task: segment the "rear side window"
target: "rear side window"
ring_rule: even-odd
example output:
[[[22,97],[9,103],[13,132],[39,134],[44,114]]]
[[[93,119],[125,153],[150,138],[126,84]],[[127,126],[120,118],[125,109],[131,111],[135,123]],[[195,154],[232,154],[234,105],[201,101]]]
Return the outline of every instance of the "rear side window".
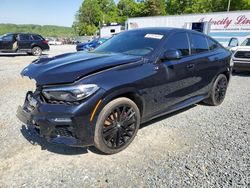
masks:
[[[214,49],[218,48],[218,44],[214,41],[209,38],[207,38],[207,42],[208,44],[209,50],[214,50]]]
[[[194,54],[202,53],[208,51],[209,51],[208,48],[208,46],[205,36],[204,36],[197,34],[192,33],[190,34],[191,42],[191,53]]]
[[[13,39],[14,35],[10,34],[11,35],[7,35],[2,38],[4,41],[13,41]]]
[[[182,56],[188,56],[189,54],[189,45],[187,35],[186,33],[178,33],[176,34],[175,34],[171,36],[170,37],[167,42],[166,46],[166,50],[172,50],[170,49],[180,50],[182,52]]]
[[[19,40],[22,41],[27,41],[31,40],[30,35],[22,34],[19,35]]]
[[[40,36],[36,35],[32,35],[33,40],[42,40],[42,38]]]

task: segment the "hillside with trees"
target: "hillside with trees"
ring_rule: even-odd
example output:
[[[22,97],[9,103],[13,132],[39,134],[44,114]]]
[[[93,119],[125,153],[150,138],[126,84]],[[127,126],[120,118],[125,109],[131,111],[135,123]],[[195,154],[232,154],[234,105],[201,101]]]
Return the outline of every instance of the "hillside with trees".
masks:
[[[31,25],[33,24],[28,25],[24,25],[8,24],[0,24],[0,35],[11,32],[25,32],[41,34],[42,36],[59,37],[69,37],[74,36],[74,32],[73,28],[69,27],[56,26],[50,25],[43,25],[45,26],[37,25]]]
[[[118,4],[115,4],[114,0],[84,0],[76,15],[75,23],[74,21],[73,26],[75,32],[79,35],[92,35],[97,31],[100,24],[114,22],[123,24],[129,17],[153,16],[164,15],[175,15],[197,13],[217,12],[222,11],[226,11],[228,6],[228,0],[120,0]],[[250,0],[231,0],[230,10],[250,10]]]

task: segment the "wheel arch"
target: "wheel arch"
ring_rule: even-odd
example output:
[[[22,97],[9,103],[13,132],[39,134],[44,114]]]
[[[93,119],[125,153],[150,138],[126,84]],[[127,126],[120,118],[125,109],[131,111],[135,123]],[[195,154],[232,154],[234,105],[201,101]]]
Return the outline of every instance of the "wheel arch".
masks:
[[[213,79],[212,83],[214,83],[217,77],[221,74],[225,75],[228,81],[228,83],[231,77],[231,71],[228,67],[227,69],[220,70]]]
[[[219,74],[224,74],[227,78],[228,82],[230,79],[230,77],[231,71],[227,70],[227,71],[222,72]]]
[[[123,97],[125,97],[131,100],[136,104],[139,109],[141,118],[143,117],[143,115],[145,108],[145,103],[143,99],[139,93],[133,88],[127,88],[125,89],[118,90],[116,91],[111,93],[105,97],[104,98],[103,100],[104,104],[102,105],[105,105],[111,101],[118,98]]]
[[[31,49],[35,47],[37,47],[41,48],[42,52],[43,51],[43,47],[35,43],[32,43],[31,45]]]

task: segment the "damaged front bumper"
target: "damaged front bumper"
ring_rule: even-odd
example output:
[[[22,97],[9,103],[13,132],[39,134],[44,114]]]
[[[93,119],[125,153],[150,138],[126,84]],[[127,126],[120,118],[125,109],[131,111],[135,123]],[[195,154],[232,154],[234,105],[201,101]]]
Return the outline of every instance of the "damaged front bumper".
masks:
[[[39,93],[28,92],[23,106],[19,106],[17,112],[17,116],[20,121],[32,128],[42,137],[46,138],[50,142],[69,145],[72,146],[88,146],[93,145],[94,141],[94,130],[95,126],[93,122],[90,122],[91,113],[91,109],[93,109],[99,98],[98,94],[94,96],[90,99],[76,105],[62,104],[52,104],[42,101]]]

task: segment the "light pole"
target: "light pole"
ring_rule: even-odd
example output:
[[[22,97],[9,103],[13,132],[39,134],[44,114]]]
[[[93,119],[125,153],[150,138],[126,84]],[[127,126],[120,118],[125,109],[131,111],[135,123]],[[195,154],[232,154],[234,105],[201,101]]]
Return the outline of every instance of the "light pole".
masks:
[[[228,5],[227,12],[231,11],[230,10],[230,8],[231,0],[228,1]]]

